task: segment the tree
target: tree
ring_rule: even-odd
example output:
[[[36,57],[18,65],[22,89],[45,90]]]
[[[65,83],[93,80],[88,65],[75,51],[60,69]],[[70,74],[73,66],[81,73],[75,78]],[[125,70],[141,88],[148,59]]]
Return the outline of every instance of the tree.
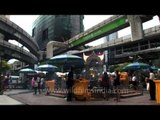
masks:
[[[115,67],[115,70],[117,70],[121,72],[125,70],[122,68],[129,64],[130,63],[122,63],[124,64],[120,64]]]
[[[2,60],[0,64],[1,64],[0,71],[1,74],[2,72],[5,73],[6,71],[11,69],[11,65],[10,65],[4,60]]]
[[[0,94],[4,94],[3,93],[2,81],[4,78],[5,77],[1,75],[3,73],[4,73],[12,67],[5,61],[3,60],[1,61],[0,61]]]

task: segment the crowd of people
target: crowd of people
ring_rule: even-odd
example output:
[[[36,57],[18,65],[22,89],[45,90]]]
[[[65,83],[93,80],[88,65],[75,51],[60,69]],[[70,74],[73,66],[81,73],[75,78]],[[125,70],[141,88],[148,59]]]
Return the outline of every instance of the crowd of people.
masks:
[[[37,92],[37,90],[40,95],[41,93],[45,88],[45,82],[43,77],[36,75],[32,78],[31,83],[33,90],[34,88],[34,93],[36,96]]]
[[[149,91],[150,96],[150,100],[156,100],[156,94],[155,81],[156,79],[160,79],[160,72],[154,72],[153,69],[149,69],[147,76],[142,76],[142,74],[136,74],[134,71],[132,74],[128,74],[128,79],[127,77],[128,83],[128,87],[133,89],[134,90],[140,90],[140,85],[142,85],[141,88],[142,86],[141,90],[147,89],[145,90]],[[119,71],[115,71],[114,74],[109,74],[106,72],[104,72],[101,78],[98,82],[100,86],[101,87],[102,87],[104,91],[104,95],[103,97],[108,100],[109,96],[109,90],[113,90],[114,89],[116,93],[116,99],[114,100],[120,101],[120,87],[123,83],[121,79],[120,81],[121,77]],[[74,84],[73,79],[73,70],[71,70],[71,71],[68,75],[68,79],[67,86],[68,92],[69,90],[67,97],[67,101],[71,101],[73,96],[71,96],[72,88]]]
[[[104,91],[103,93],[104,93],[103,95],[104,99],[108,100],[109,96],[109,90],[115,88],[116,91],[115,91],[117,94],[116,100],[119,101],[120,101],[120,95],[119,90],[120,82],[120,78],[119,71],[116,71],[114,75],[111,75],[111,76],[106,73],[108,72],[104,72],[103,76],[102,77],[99,82],[101,87],[102,87]],[[73,95],[73,91],[72,89],[74,85],[75,79],[74,81],[73,72],[73,68],[71,68],[69,73],[68,74],[66,84],[68,93],[67,94],[67,101],[72,101]]]

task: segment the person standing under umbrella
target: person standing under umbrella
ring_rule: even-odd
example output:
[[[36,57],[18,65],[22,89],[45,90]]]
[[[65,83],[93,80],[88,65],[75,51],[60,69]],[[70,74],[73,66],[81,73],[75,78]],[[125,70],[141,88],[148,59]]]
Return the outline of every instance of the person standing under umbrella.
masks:
[[[68,78],[66,82],[67,88],[67,101],[72,101],[73,94],[72,89],[74,83],[73,76],[73,66],[72,68],[71,66],[70,71],[68,74]]]

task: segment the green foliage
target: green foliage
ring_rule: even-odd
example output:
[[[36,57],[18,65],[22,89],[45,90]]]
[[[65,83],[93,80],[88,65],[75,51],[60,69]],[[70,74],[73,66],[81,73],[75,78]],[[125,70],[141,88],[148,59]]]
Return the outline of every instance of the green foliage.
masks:
[[[0,66],[0,72],[6,72],[6,71],[11,69],[11,65],[9,65],[6,61],[2,60],[0,64],[1,68]]]
[[[123,66],[124,68],[127,64],[128,66],[128,63],[124,63],[119,65],[114,69],[119,71],[122,72],[124,71]]]
[[[114,70],[114,71],[119,70],[117,71],[123,72],[124,71],[123,67],[124,67],[130,63],[122,63],[124,64],[115,65]]]

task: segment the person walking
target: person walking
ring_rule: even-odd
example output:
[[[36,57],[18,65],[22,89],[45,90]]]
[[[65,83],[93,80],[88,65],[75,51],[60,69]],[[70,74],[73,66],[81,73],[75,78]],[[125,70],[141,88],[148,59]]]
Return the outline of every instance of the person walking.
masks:
[[[111,93],[112,96],[114,85],[115,74],[111,74],[109,78],[110,82],[110,86],[109,84]]]
[[[74,83],[73,76],[73,69],[71,66],[70,71],[68,74],[68,78],[66,82],[67,88],[67,101],[72,101],[73,95],[72,88]]]
[[[34,78],[32,78],[32,85],[34,89],[34,94],[36,95],[37,94],[38,84],[37,76],[34,76]]]
[[[38,87],[37,88],[40,95],[41,93],[41,79],[38,75],[37,79]]]
[[[35,77],[32,77],[31,83],[32,89],[34,89]]]
[[[43,77],[41,77],[40,85],[41,87],[41,91],[44,92],[45,90],[45,81]]]

